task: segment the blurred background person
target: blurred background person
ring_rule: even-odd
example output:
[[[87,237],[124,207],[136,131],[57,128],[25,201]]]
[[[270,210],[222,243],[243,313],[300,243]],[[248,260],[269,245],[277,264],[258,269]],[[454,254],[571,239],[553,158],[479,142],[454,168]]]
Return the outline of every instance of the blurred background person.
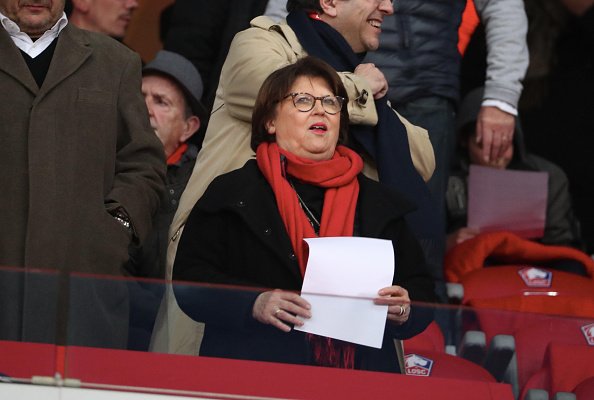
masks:
[[[131,274],[137,277],[165,279],[166,256],[169,228],[179,202],[182,193],[185,188],[194,166],[199,148],[192,142],[201,124],[205,110],[200,100],[203,87],[200,75],[192,63],[179,54],[162,50],[142,69],[142,91],[148,110],[151,127],[162,144],[167,164],[165,192],[161,200],[161,205],[153,220],[153,227],[142,247],[133,249],[128,267]],[[128,349],[144,351],[148,350],[154,323],[165,288],[162,282],[157,283],[139,280],[129,284],[131,310]]]
[[[477,88],[469,93],[462,101],[457,117],[458,134],[457,156],[450,175],[447,194],[448,227],[448,249],[479,234],[478,230],[467,227],[468,199],[468,177],[470,164],[499,169],[509,169],[527,171],[540,171],[548,173],[548,192],[544,236],[538,240],[544,244],[570,246],[580,248],[582,244],[579,229],[579,224],[573,212],[567,177],[561,168],[549,161],[526,151],[520,126],[516,124],[514,140],[502,157],[486,162],[482,156],[482,143],[476,142],[476,122],[484,95],[483,88]]]
[[[196,67],[205,81],[203,103],[210,110],[213,104],[223,64],[227,56],[232,40],[236,33],[248,28],[252,19],[263,14],[278,22],[286,17],[286,0],[176,0],[173,4],[167,20],[167,26],[163,48],[186,56]]]
[[[594,254],[594,176],[590,160],[590,150],[594,145],[594,98],[592,94],[594,90],[594,0],[524,0],[529,23],[528,34],[528,45],[530,52],[530,64],[525,82],[525,88],[519,102],[519,114],[528,151],[543,157],[560,166],[567,175],[576,217],[580,221],[581,235],[588,254]],[[483,30],[478,28],[471,40],[462,65],[463,81],[467,91],[480,85],[485,76],[484,56],[486,47]]]
[[[191,62],[182,56],[162,49],[142,70],[142,91],[148,110],[151,125],[162,144],[167,163],[166,189],[162,204],[155,218],[152,231],[142,248],[132,259],[134,275],[139,276],[164,279],[168,231],[182,193],[186,186],[193,169],[199,149],[191,140],[199,129],[205,110],[201,102],[203,87],[201,76]]]
[[[82,29],[105,34],[121,41],[124,37],[133,15],[134,11],[139,7],[139,0],[68,0],[70,12],[69,18],[70,22]]]
[[[244,167],[216,178],[192,210],[181,238],[173,270],[173,278],[177,280],[271,288],[263,292],[249,292],[239,295],[228,289],[214,290],[176,284],[174,290],[179,305],[191,318],[207,324],[199,355],[395,372],[400,371],[393,339],[410,337],[422,331],[430,321],[420,308],[411,309],[411,300],[431,301],[435,299],[433,281],[426,268],[421,247],[407,226],[403,216],[414,208],[410,203],[391,189],[362,175],[363,161],[357,153],[339,144],[345,142],[348,128],[347,93],[337,73],[325,63],[313,57],[307,57],[274,72],[265,80],[256,99],[252,124],[251,146],[256,152],[256,159],[248,161]],[[382,349],[367,347],[293,330],[292,326],[302,326],[301,318],[308,318],[316,312],[297,292],[301,290],[307,257],[303,239],[321,236],[363,236],[391,240],[395,251],[394,279],[392,287],[379,288],[375,303],[389,305]]]
[[[594,176],[591,158],[591,150],[594,146],[594,36],[594,0],[560,0],[561,5],[567,10],[568,16],[564,26],[559,32],[557,39],[554,43],[554,54],[546,81],[546,95],[542,96],[540,105],[523,114],[523,125],[526,129],[527,146],[531,151],[556,163],[566,172],[570,183],[570,189],[576,214],[579,220],[587,252],[594,255]]]

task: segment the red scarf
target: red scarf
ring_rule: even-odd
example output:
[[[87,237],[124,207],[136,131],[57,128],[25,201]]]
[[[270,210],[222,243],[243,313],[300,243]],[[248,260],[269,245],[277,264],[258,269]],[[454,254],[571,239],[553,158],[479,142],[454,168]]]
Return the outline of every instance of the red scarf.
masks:
[[[257,164],[274,192],[278,208],[298,260],[302,277],[305,273],[307,255],[303,239],[317,236],[300,204],[295,191],[285,177],[285,173],[305,183],[325,188],[325,192],[319,232],[320,236],[352,236],[359,188],[357,177],[363,166],[362,160],[358,154],[343,146],[338,146],[331,160],[317,161],[302,158],[280,149],[276,143],[261,143],[257,149]],[[312,344],[317,365],[354,368],[354,348],[352,344],[323,337],[307,335]],[[282,161],[281,154],[286,161]]]
[[[186,151],[188,147],[188,144],[184,143],[183,143],[169,156],[167,160],[167,164],[168,166],[177,164],[181,159],[183,155]]]

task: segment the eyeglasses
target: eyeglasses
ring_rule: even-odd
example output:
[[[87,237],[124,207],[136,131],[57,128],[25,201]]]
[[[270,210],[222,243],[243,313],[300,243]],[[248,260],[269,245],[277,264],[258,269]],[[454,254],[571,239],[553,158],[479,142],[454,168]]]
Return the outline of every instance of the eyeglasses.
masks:
[[[314,108],[316,100],[320,100],[321,105],[326,113],[333,115],[341,111],[344,100],[344,98],[339,96],[332,96],[330,95],[318,97],[312,95],[308,93],[288,93],[283,99],[283,100],[288,97],[292,97],[292,101],[297,110],[304,112],[310,111]]]

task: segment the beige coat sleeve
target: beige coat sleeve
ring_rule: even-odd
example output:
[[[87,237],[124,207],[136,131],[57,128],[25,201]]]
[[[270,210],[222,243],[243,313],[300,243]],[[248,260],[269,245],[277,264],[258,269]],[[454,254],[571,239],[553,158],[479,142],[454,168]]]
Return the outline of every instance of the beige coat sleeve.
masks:
[[[350,124],[363,125],[368,125],[373,126],[377,124],[378,120],[377,111],[373,100],[371,88],[367,81],[363,78],[351,72],[338,72],[347,91],[349,99],[348,108]],[[367,93],[367,101],[364,103],[357,101],[364,93]]]
[[[412,160],[416,170],[417,170],[425,182],[429,180],[433,174],[436,165],[434,151],[427,130],[421,127],[414,125],[395,111],[399,118],[405,126],[407,133]]]

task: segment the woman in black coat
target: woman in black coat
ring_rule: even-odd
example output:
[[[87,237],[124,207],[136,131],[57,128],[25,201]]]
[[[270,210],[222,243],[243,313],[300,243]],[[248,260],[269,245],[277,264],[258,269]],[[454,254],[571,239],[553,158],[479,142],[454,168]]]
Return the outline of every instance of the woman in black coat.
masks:
[[[433,282],[426,269],[421,249],[402,217],[414,208],[395,192],[361,175],[362,162],[358,154],[336,143],[347,134],[348,114],[343,104],[347,94],[336,72],[322,61],[308,57],[275,72],[264,82],[257,99],[252,120],[252,146],[258,155],[242,168],[217,178],[193,209],[185,226],[174,265],[173,278],[177,280],[266,288],[270,289],[231,289],[212,286],[175,285],[174,290],[178,304],[192,319],[206,323],[200,355],[397,372],[399,368],[393,338],[408,338],[422,331],[430,321],[430,314],[417,307],[412,311],[410,301],[434,301]],[[387,239],[393,241],[396,263],[393,286],[379,289],[374,303],[388,305],[387,323],[381,350],[300,332],[292,329],[315,312],[297,292],[301,289],[306,262],[302,239],[317,236],[359,236]]]

